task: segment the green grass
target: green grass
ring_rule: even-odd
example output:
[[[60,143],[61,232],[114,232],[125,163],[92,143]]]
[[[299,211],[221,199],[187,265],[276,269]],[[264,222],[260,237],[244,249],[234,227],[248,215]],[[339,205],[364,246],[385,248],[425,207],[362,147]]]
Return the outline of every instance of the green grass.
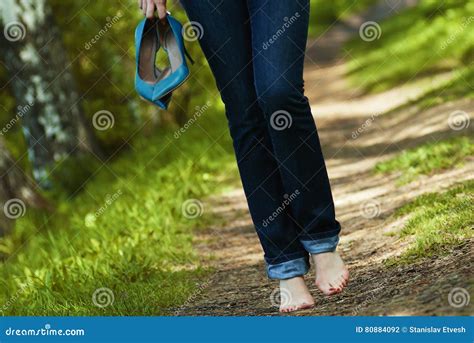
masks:
[[[379,173],[389,173],[396,172],[401,173],[398,182],[402,184],[415,180],[418,176],[431,174],[442,170],[460,166],[468,156],[474,155],[474,139],[467,137],[456,137],[446,140],[444,140],[433,143],[424,144],[413,149],[407,150],[389,160],[378,163],[375,167],[375,171]]]
[[[472,27],[474,23],[474,3],[461,0],[448,0],[444,1],[426,0],[421,0],[419,4],[400,13],[380,23],[381,34],[379,39],[367,42],[358,37],[347,44],[346,48],[350,53],[352,57],[349,68],[349,73],[354,84],[362,87],[367,91],[379,91],[407,81],[413,78],[441,71],[462,68],[472,63],[474,52],[474,31]],[[472,88],[472,79],[470,83],[463,82],[464,88]]]
[[[343,20],[355,13],[359,12],[376,3],[379,0],[335,0],[331,1],[319,0],[311,0],[309,35],[314,37],[323,33],[339,21]]]
[[[193,231],[212,220],[208,209],[204,207],[203,216],[188,220],[182,213],[182,204],[188,199],[200,199],[219,191],[228,180],[237,177],[229,135],[226,131],[225,117],[220,108],[214,116],[215,108],[211,108],[177,140],[173,136],[173,132],[162,130],[152,137],[143,137],[132,143],[132,147],[118,159],[101,168],[81,192],[69,199],[65,192],[57,202],[59,207],[53,214],[27,208],[25,216],[17,221],[15,231],[0,240],[1,274],[0,311],[5,315],[156,315],[169,313],[166,308],[184,303],[208,273],[192,246]],[[113,291],[115,298],[114,304],[104,308],[96,307],[92,301],[93,292],[103,286]]]
[[[394,113],[412,106],[417,106],[421,112],[422,111],[445,103],[462,99],[474,99],[474,63],[470,67],[457,69],[454,73],[453,77],[448,80],[429,88],[422,94],[418,97],[403,104],[389,111],[389,113]]]
[[[430,90],[421,97],[412,103],[419,106],[424,109],[430,108],[441,104],[460,99],[474,99],[474,63],[472,66],[466,69],[462,69],[456,72],[454,77],[445,84],[440,85]]]
[[[399,235],[403,238],[410,238],[414,239],[405,252],[400,256],[396,258],[391,258],[386,261],[387,265],[408,264],[420,258],[449,253],[450,249],[455,246],[474,236],[474,232],[472,228],[474,224],[474,181],[470,180],[459,185],[444,193],[431,193],[420,196],[412,202],[405,205],[396,212],[395,216],[402,216],[409,215],[409,219]]]

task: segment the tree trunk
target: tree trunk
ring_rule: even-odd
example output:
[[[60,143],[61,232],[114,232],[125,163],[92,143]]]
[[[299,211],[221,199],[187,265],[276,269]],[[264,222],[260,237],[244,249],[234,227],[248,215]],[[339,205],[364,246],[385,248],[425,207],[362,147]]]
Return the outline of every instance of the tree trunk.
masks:
[[[102,155],[89,124],[84,120],[80,96],[79,98],[59,29],[55,24],[51,8],[45,0],[0,0],[0,19],[3,23],[3,32],[0,36],[0,54],[10,78],[9,84],[20,108],[29,107],[22,119],[22,126],[28,146],[28,151],[35,179],[41,182],[47,179],[47,172],[54,162],[66,156],[83,151],[93,152],[102,157]]]
[[[24,215],[29,206],[37,208],[45,208],[51,210],[50,204],[36,192],[34,183],[30,181],[12,159],[5,145],[2,137],[0,135],[0,237],[11,230],[14,220]]]

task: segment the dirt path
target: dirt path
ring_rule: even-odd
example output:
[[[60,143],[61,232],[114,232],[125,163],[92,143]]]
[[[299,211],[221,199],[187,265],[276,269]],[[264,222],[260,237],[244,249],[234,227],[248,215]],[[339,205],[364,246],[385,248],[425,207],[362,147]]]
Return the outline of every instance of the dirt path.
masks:
[[[450,113],[458,109],[472,114],[474,102],[465,100],[448,103],[422,111],[414,106],[371,118],[372,114],[385,113],[419,95],[424,86],[450,76],[441,75],[429,80],[418,80],[377,95],[364,95],[349,86],[344,76],[345,66],[341,45],[354,31],[350,22],[335,27],[309,46],[305,72],[307,93],[312,102],[336,202],[336,211],[343,228],[339,249],[351,270],[351,283],[344,293],[330,298],[322,296],[313,285],[310,289],[317,301],[316,309],[299,312],[294,315],[442,315],[468,314],[473,310],[472,304],[459,310],[448,305],[448,294],[453,287],[469,288],[472,284],[473,240],[453,249],[450,255],[425,259],[409,266],[386,268],[383,263],[386,258],[399,255],[407,247],[407,242],[390,233],[395,233],[402,228],[406,218],[395,220],[390,218],[394,210],[422,193],[440,191],[456,183],[473,177],[474,161],[468,161],[463,168],[421,178],[405,186],[396,186],[397,175],[388,176],[374,175],[372,169],[376,163],[393,155],[402,149],[456,134],[448,125],[447,120]],[[236,190],[209,200],[208,206],[219,219],[220,224],[204,231],[198,239],[198,249],[205,255],[213,254],[215,272],[177,313],[184,315],[278,315],[277,282],[268,280],[265,274],[262,251],[252,225],[242,190]],[[371,120],[368,127],[361,126],[367,119]],[[360,23],[360,18],[353,18],[352,23]],[[380,12],[369,11],[367,15],[372,16]]]

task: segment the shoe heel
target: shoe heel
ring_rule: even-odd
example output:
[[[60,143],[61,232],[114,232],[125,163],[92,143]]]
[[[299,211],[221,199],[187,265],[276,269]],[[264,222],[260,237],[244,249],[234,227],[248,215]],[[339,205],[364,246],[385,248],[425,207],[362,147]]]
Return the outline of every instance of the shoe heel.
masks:
[[[184,48],[184,51],[185,55],[188,59],[193,66],[195,63],[195,62],[188,52],[186,48]]]

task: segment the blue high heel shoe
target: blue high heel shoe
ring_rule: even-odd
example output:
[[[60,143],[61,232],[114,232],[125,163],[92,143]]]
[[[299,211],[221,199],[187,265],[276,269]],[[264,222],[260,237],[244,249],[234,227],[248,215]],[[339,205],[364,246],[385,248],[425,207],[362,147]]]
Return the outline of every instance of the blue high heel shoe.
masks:
[[[159,38],[162,46],[167,53],[170,63],[170,73],[159,80],[157,84],[155,85],[152,99],[155,101],[161,99],[169,94],[185,82],[190,73],[186,60],[186,56],[193,65],[194,62],[187,52],[184,44],[184,40],[182,34],[182,24],[169,14],[168,14],[163,22],[159,22],[157,25]]]
[[[157,24],[157,20],[153,19],[143,19],[136,28],[135,35],[136,59],[136,66],[135,87],[140,96],[144,99],[158,106],[163,109],[167,109],[172,93],[169,92],[159,97],[154,97],[155,89],[159,81],[167,77],[171,72],[171,68],[159,69],[155,65],[156,54],[160,47],[160,42],[158,38]]]

